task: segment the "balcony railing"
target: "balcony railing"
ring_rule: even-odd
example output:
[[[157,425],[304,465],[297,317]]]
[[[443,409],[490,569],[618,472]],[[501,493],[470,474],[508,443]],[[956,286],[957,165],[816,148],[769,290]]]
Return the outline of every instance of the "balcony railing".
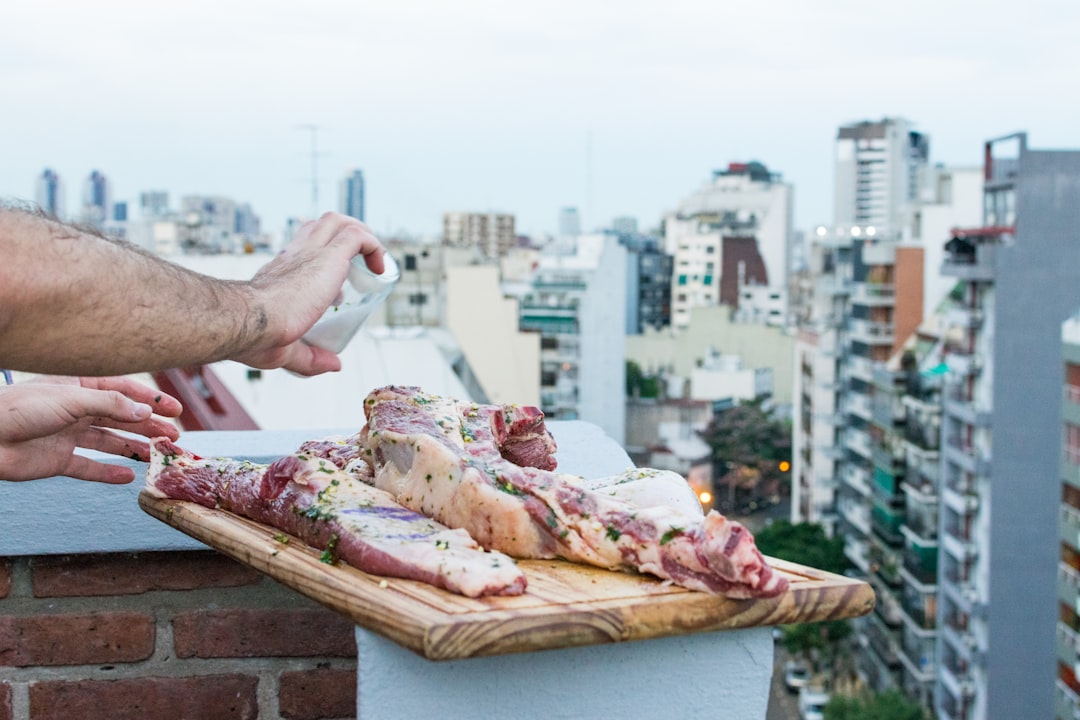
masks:
[[[894,325],[890,322],[876,322],[854,318],[850,323],[848,332],[850,339],[870,345],[891,345],[894,340]]]
[[[1059,523],[1060,533],[1060,539],[1068,546],[1075,549],[1080,549],[1080,511],[1066,505],[1062,505],[1060,511]]]
[[[1058,574],[1058,597],[1061,603],[1075,610],[1078,606],[1077,602],[1080,597],[1080,572],[1068,565],[1063,563],[1059,565]]]

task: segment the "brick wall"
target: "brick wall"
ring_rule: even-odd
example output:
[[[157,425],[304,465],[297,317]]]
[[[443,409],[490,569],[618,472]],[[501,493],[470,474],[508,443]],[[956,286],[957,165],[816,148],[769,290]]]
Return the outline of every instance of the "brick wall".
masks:
[[[170,719],[217,720],[252,719],[326,720],[356,716],[356,649],[352,623],[270,579],[212,551],[0,558],[0,720],[166,720]]]

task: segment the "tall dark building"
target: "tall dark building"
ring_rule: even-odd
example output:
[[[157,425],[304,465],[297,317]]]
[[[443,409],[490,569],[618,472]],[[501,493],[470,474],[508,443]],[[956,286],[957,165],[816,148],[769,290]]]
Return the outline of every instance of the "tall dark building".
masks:
[[[362,170],[355,169],[341,181],[340,198],[340,211],[344,214],[362,221],[365,221],[365,182]]]
[[[36,193],[36,202],[41,209],[55,217],[61,217],[64,212],[63,184],[60,175],[50,168],[45,168],[37,180]]]

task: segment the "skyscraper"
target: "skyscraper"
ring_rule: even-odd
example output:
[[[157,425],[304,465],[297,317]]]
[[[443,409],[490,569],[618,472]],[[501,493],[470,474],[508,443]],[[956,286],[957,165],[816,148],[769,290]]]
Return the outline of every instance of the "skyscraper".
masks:
[[[878,237],[890,238],[905,227],[910,209],[919,199],[928,167],[929,137],[913,130],[913,125],[903,118],[886,118],[878,122],[864,121],[839,128],[835,148],[835,203],[834,226],[841,227],[873,228]]]
[[[100,228],[111,215],[111,190],[108,180],[105,175],[97,170],[93,170],[89,175],[83,185],[81,220],[89,225]]]
[[[361,221],[365,221],[365,183],[363,173],[360,169],[353,169],[340,183],[340,212]]]
[[[36,189],[36,202],[41,209],[55,217],[61,217],[64,213],[63,183],[59,175],[50,168],[45,168],[37,180]]]

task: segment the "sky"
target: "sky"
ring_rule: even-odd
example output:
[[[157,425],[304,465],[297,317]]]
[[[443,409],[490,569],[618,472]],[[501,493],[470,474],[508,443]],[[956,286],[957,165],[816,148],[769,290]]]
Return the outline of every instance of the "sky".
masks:
[[[33,200],[35,178],[49,166],[65,179],[68,211],[79,205],[82,181],[95,168],[111,178],[114,199],[136,205],[140,191],[167,190],[174,208],[185,194],[223,195],[252,205],[267,231],[279,233],[286,219],[337,208],[339,180],[354,167],[366,175],[368,223],[382,236],[438,234],[443,211],[513,212],[520,234],[556,233],[560,208],[576,206],[586,231],[608,225],[615,216],[632,215],[647,230],[729,162],[759,160],[794,186],[794,220],[797,230],[832,221],[832,147],[840,124],[902,115],[930,136],[932,163],[979,166],[985,140],[1024,130],[1033,149],[1080,149],[1080,4],[1074,0],[1033,0],[1022,4],[992,0],[909,0],[900,4],[845,0],[733,2],[688,0],[549,0],[540,4],[485,0],[281,0],[154,3],[111,0],[8,3],[0,23],[0,198]]]

